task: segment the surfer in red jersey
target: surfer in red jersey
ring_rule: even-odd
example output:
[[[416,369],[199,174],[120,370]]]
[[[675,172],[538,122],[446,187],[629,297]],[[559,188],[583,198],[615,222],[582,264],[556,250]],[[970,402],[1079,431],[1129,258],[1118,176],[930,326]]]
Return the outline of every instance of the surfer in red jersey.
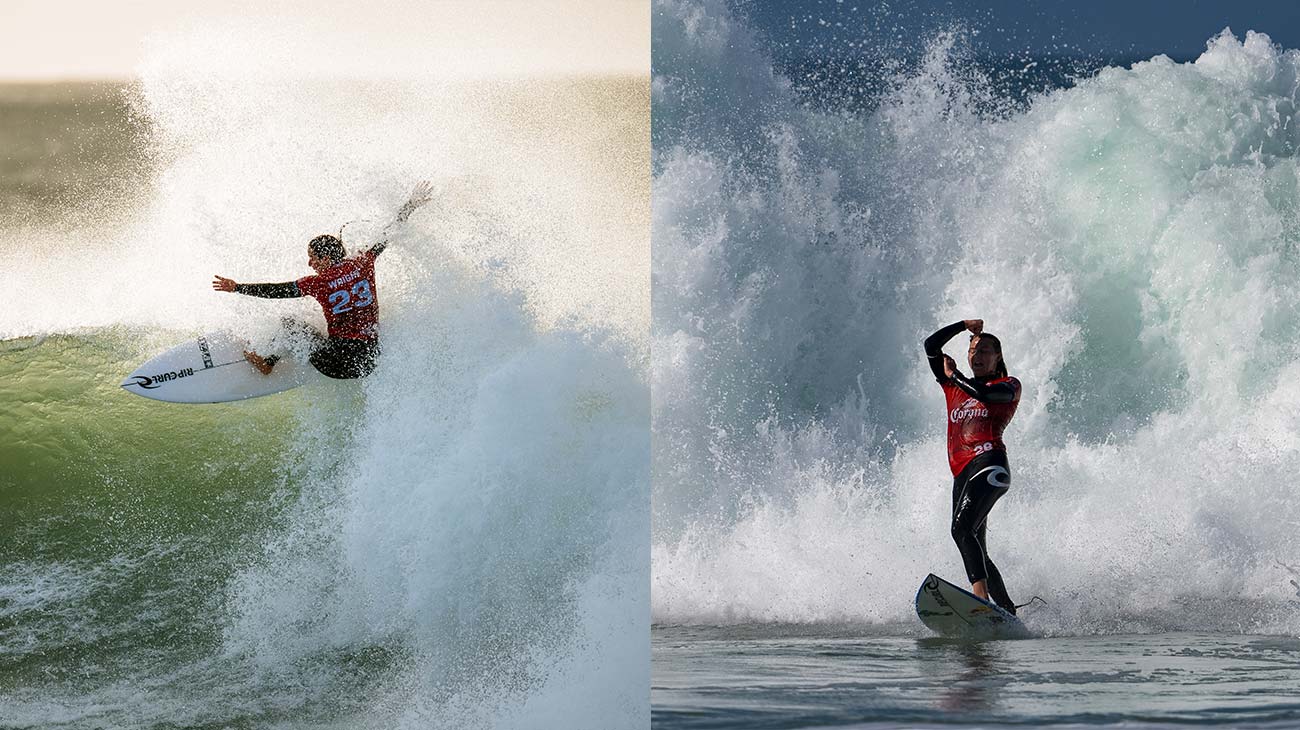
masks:
[[[241,284],[217,275],[212,284],[214,290],[272,299],[311,296],[319,302],[326,318],[328,337],[309,324],[286,318],[284,328],[289,337],[305,337],[311,344],[310,363],[323,375],[340,380],[363,377],[373,372],[379,352],[378,317],[378,296],[374,267],[375,259],[387,246],[386,236],[392,225],[405,222],[412,213],[431,199],[431,189],[427,181],[416,185],[407,202],[400,208],[394,221],[384,228],[385,238],[356,256],[348,258],[341,238],[327,234],[314,237],[308,245],[308,265],[318,273],[294,281],[279,283]],[[269,375],[279,358],[275,355],[263,356],[247,350],[244,357],[262,374]]]
[[[1015,413],[1020,398],[1021,386],[1018,380],[1008,375],[999,339],[983,331],[983,320],[972,319],[958,322],[940,329],[925,340],[924,347],[931,369],[945,393],[948,421],[947,439],[950,467],[954,475],[951,532],[960,552],[974,594],[1014,614],[1017,607],[1008,595],[1000,573],[988,555],[986,539],[987,516],[992,507],[1007,491],[1010,485],[1009,466],[1001,433]],[[963,329],[972,332],[967,358],[973,375],[969,379],[959,371],[954,360],[942,352],[942,346]]]

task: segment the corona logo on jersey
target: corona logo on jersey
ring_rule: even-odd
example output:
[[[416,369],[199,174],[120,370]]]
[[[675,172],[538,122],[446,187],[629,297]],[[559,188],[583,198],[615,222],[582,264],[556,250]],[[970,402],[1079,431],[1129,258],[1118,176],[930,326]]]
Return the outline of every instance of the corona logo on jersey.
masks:
[[[978,417],[985,418],[989,417],[989,412],[986,406],[973,398],[968,398],[965,402],[950,412],[950,423],[958,423],[964,420]]]

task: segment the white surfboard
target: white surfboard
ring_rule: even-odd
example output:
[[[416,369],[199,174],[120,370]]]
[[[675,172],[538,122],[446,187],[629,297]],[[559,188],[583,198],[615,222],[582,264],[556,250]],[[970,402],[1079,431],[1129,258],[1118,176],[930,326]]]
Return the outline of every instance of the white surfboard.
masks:
[[[203,335],[189,340],[154,357],[132,372],[120,385],[125,391],[156,400],[177,403],[213,403],[235,401],[282,392],[322,378],[310,363],[298,361],[290,356],[280,358],[270,375],[262,375],[243,356],[247,343],[242,339],[223,331]]]
[[[918,590],[915,601],[917,614],[924,625],[942,636],[951,637],[993,639],[1002,638],[1031,638],[1032,634],[1016,616],[933,574],[929,574]]]

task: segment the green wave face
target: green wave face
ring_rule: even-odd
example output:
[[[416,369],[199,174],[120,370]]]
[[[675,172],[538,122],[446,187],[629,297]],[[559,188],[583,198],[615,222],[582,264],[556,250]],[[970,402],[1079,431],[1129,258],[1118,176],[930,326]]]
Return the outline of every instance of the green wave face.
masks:
[[[209,687],[221,686],[212,654],[221,642],[226,583],[239,566],[255,558],[256,544],[298,488],[280,466],[301,400],[289,397],[201,407],[172,406],[129,395],[115,384],[142,357],[137,340],[126,331],[102,331],[82,335],[8,341],[0,354],[0,428],[5,443],[0,456],[0,690],[15,713],[44,711],[56,697],[103,693],[104,687],[178,673]]]
[[[160,403],[126,393],[115,384],[150,351],[137,335],[120,329],[77,335],[11,340],[0,345],[0,430],[6,437],[0,456],[0,688],[8,720],[41,725],[61,714],[63,727],[95,726],[97,717],[146,726],[184,721],[187,725],[221,727],[281,722],[314,724],[356,712],[370,695],[369,684],[389,675],[402,649],[371,645],[318,648],[289,668],[261,669],[254,651],[227,648],[226,638],[239,597],[232,586],[237,575],[255,566],[272,567],[263,547],[294,509],[301,510],[305,475],[324,475],[339,467],[347,448],[347,428],[302,440],[304,419],[348,424],[347,412],[358,407],[358,391],[303,390],[239,403],[193,406]]]

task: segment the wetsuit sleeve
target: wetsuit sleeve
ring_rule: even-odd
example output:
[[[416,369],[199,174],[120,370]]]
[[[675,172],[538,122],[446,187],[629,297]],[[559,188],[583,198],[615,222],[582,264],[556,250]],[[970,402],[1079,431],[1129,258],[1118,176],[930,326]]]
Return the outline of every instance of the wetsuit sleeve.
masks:
[[[372,257],[376,257],[385,250],[388,245],[388,240],[384,239],[376,243],[364,252],[370,254]]]
[[[234,292],[251,296],[270,299],[293,298],[304,296],[297,283],[292,281],[279,283],[245,284],[237,284]]]
[[[946,343],[960,332],[966,329],[964,321],[958,321],[939,330],[928,337],[924,342],[924,347],[928,362],[937,381],[942,384],[948,382],[949,378],[944,374],[942,348]]]
[[[950,380],[953,384],[972,397],[986,404],[1001,404],[1013,402],[1017,396],[1017,387],[1014,380],[1008,379],[989,384],[979,383],[969,379],[960,373],[956,373]]]

